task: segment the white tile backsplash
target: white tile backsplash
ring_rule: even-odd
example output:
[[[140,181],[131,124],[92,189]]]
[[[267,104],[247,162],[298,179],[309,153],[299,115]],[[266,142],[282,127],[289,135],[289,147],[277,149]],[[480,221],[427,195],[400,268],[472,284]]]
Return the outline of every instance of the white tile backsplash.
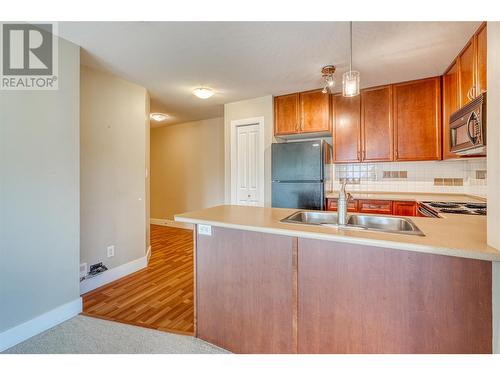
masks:
[[[487,179],[476,179],[476,170],[486,170],[486,158],[479,158],[475,159],[416,162],[395,162],[373,163],[331,164],[331,180],[327,182],[329,190],[338,190],[340,185],[339,178],[361,178],[360,184],[353,184],[348,186],[349,190],[355,191],[424,192],[435,193],[460,193],[476,195],[486,197],[487,191]],[[434,186],[434,178],[463,178],[463,186]],[[407,178],[383,178],[383,171],[407,171]]]

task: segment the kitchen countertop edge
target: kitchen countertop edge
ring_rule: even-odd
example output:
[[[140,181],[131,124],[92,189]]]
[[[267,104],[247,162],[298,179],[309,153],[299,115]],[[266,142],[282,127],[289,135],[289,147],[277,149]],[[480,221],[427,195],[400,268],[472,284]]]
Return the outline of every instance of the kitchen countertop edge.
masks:
[[[356,237],[348,234],[336,233],[324,233],[307,230],[302,224],[286,224],[291,226],[295,226],[298,228],[279,228],[267,226],[255,225],[249,225],[217,220],[210,220],[186,216],[194,213],[175,215],[175,221],[193,224],[202,224],[226,228],[266,233],[270,234],[290,236],[295,237],[357,244],[369,246],[389,248],[396,250],[409,251],[457,257],[490,261],[500,261],[500,251],[496,254],[478,250],[468,250],[423,244],[419,244],[394,240],[385,240],[370,238]],[[383,234],[390,236],[393,234],[387,233]],[[492,251],[498,251],[492,248],[491,248]]]

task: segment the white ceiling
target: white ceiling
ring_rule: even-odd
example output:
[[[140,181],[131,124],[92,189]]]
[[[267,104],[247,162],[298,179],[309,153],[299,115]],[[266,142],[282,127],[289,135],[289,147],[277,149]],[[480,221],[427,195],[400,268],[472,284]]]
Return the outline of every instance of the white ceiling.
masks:
[[[330,63],[337,66],[337,87],[341,87],[341,75],[348,67],[349,45],[347,22],[61,22],[58,29],[61,36],[83,47],[82,63],[108,71],[147,88],[154,102],[173,117],[164,124],[170,124],[222,116],[224,103],[272,94],[276,95],[316,88],[322,86],[320,68]],[[479,22],[354,22],[353,27],[353,69],[360,70],[362,87],[414,79],[441,74],[480,24]],[[216,89],[216,95],[206,101],[192,96],[192,89],[199,86],[208,86]]]

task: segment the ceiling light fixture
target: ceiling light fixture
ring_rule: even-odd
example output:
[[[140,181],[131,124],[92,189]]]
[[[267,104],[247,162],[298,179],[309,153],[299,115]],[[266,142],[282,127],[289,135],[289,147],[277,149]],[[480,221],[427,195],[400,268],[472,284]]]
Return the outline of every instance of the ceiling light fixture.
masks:
[[[194,88],[193,93],[194,95],[201,99],[207,99],[213,96],[214,94],[214,93],[213,89],[206,87],[200,87],[195,89]]]
[[[168,114],[160,113],[151,113],[150,115],[150,119],[155,121],[158,122],[162,122],[168,119],[169,115]]]
[[[342,79],[342,91],[344,97],[353,97],[359,95],[360,89],[360,72],[352,70],[352,20],[350,23],[350,60],[349,71],[344,73]]]
[[[323,79],[324,79],[325,83],[323,88],[322,93],[326,94],[327,93],[332,93],[332,91],[335,85],[335,81],[334,74],[336,70],[335,66],[331,65],[328,65],[323,67],[321,71]]]

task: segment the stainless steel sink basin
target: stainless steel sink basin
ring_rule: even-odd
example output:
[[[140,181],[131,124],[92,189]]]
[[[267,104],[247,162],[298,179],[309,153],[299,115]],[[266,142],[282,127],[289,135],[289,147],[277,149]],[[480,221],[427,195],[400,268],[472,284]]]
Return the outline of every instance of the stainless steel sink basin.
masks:
[[[293,214],[282,220],[282,222],[292,223],[309,224],[314,225],[331,224],[335,225],[338,224],[338,217],[336,212],[328,212],[316,211],[318,212],[310,211],[298,211]]]
[[[288,223],[315,225],[333,226],[339,228],[352,229],[356,229],[387,232],[390,233],[414,235],[425,236],[410,219],[404,217],[365,215],[359,215],[355,214],[349,215],[346,225],[338,225],[338,218],[336,212],[313,211],[298,211],[293,214],[281,220],[281,222]]]
[[[396,233],[418,235],[424,235],[413,222],[409,219],[401,217],[383,216],[359,215],[351,215],[347,222],[347,226],[351,225],[363,227],[368,230],[372,230]]]

